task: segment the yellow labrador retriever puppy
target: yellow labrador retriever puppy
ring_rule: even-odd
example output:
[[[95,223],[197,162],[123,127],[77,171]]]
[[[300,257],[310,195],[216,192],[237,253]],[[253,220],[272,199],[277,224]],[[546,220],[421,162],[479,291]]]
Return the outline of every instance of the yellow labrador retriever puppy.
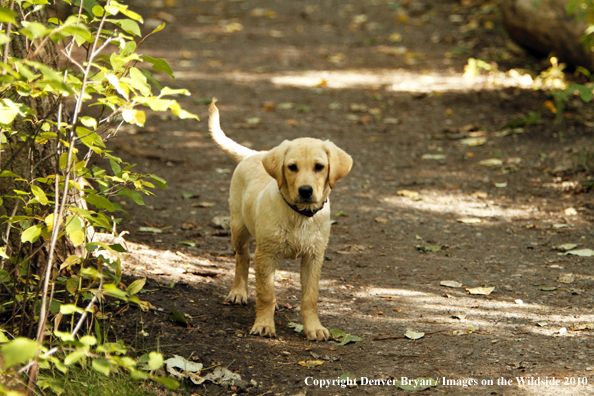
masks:
[[[269,151],[255,151],[241,145],[228,138],[221,129],[218,110],[213,99],[209,112],[209,130],[216,145],[239,163],[232,176],[229,201],[230,205],[232,241],[236,252],[236,265],[234,282],[226,301],[239,304],[247,304],[247,287],[250,255],[248,244],[251,234],[256,240],[255,264],[256,284],[256,319],[250,333],[271,337],[275,336],[274,312],[276,305],[274,286],[274,275],[277,262],[284,258],[301,258],[301,282],[302,294],[301,311],[305,334],[309,340],[328,340],[332,335],[321,323],[317,314],[317,306],[320,275],[330,231],[330,207],[328,196],[337,181],[348,174],[352,165],[351,157],[331,142],[310,138],[302,138],[284,142]]]

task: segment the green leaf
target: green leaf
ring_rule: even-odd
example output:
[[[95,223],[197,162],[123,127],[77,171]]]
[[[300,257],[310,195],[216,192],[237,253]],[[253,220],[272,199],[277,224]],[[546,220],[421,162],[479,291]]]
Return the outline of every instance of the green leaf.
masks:
[[[164,87],[161,91],[160,96],[171,95],[182,95],[189,96],[190,92],[186,89],[172,89],[168,87]]]
[[[554,291],[558,288],[554,287],[544,286],[539,286],[539,290],[542,291]]]
[[[98,372],[106,376],[109,376],[110,372],[110,366],[108,362],[106,360],[102,359],[93,359],[92,364],[93,369]]]
[[[109,21],[119,26],[125,31],[136,36],[141,36],[141,32],[138,23],[132,20],[128,19],[123,19],[119,20],[111,20]],[[107,11],[107,6],[106,9]]]
[[[576,88],[579,93],[580,97],[583,101],[588,103],[591,102],[594,97],[592,87],[590,87],[580,84],[576,84]]]
[[[104,148],[106,147],[101,137],[95,132],[83,127],[76,127],[76,133],[79,137],[82,142],[88,147],[98,146]]]
[[[161,72],[164,72],[168,74],[174,79],[173,71],[172,70],[168,63],[163,59],[153,58],[149,56],[145,55],[143,55],[144,60],[152,64],[153,66],[152,65],[153,70]]]
[[[138,279],[134,281],[128,286],[126,290],[129,295],[134,295],[141,291],[144,286],[146,283],[146,278],[142,278],[144,279]]]
[[[16,174],[9,171],[4,170],[0,171],[0,177],[10,177],[19,178],[21,177]]]
[[[66,283],[66,288],[70,294],[75,295],[77,294],[79,287],[79,279],[75,278],[68,278],[68,279]]]
[[[145,205],[142,196],[136,191],[128,189],[125,189],[121,191],[116,195],[120,195],[125,196],[131,199],[137,204],[143,206]]]
[[[69,26],[63,29],[62,32],[63,33],[77,37],[77,42],[88,43],[92,43],[94,39],[93,37],[86,28],[86,26],[81,24],[77,26]]]
[[[175,390],[180,386],[179,382],[167,377],[155,377],[155,380],[170,389]]]
[[[151,174],[149,175],[151,179],[158,187],[163,189],[167,188],[167,183],[164,179],[153,174]]]
[[[84,357],[85,357],[85,352],[83,351],[78,350],[73,352],[64,358],[64,365],[69,366],[76,363]]]
[[[156,370],[160,369],[163,366],[164,362],[163,354],[152,351],[154,352],[150,352],[148,359],[147,365],[150,370]]]
[[[48,30],[44,24],[37,22],[33,22],[21,21],[24,28],[20,29],[20,33],[24,35],[31,40],[34,40],[38,38],[43,38],[47,34]]]
[[[24,242],[29,242],[34,243],[38,239],[41,234],[41,233],[43,226],[41,225],[33,225],[25,230],[22,234],[21,236],[21,240],[24,244]]]
[[[60,307],[60,313],[64,315],[71,315],[75,313],[79,313],[80,314],[84,313],[84,309],[72,304],[62,304]]]
[[[147,79],[145,75],[138,69],[132,66],[129,71],[129,78],[123,79],[127,82],[134,88],[139,91],[142,95],[146,97],[151,95],[151,86],[147,83]]]
[[[81,230],[83,229],[83,225],[80,218],[79,217],[74,215],[71,215],[67,217],[66,222],[66,232],[69,233]]]
[[[151,32],[150,34],[153,34],[158,32],[164,29],[166,25],[166,23],[163,23],[160,25]]]
[[[131,378],[136,381],[145,380],[149,378],[149,374],[145,372],[137,370],[131,370],[130,373]]]
[[[98,123],[97,125],[97,121],[95,118],[88,116],[84,116],[79,119],[84,126],[92,128],[95,130],[97,129]]]
[[[428,253],[433,252],[438,252],[442,250],[440,245],[431,245],[425,246],[417,245],[416,248],[421,251]]]
[[[170,312],[170,319],[174,321],[176,323],[183,326],[188,326],[188,323],[183,313],[171,307]]]
[[[100,346],[102,343],[102,338],[101,327],[99,323],[99,319],[95,318],[94,324],[94,328],[96,336],[97,336],[97,342]]]
[[[88,346],[92,346],[97,344],[97,340],[94,336],[90,335],[85,335],[81,337],[80,338],[79,340],[83,345]]]
[[[97,5],[92,8],[92,14],[98,17],[103,17],[105,11],[104,10],[100,5]]]
[[[119,175],[121,172],[121,168],[118,163],[118,162],[114,161],[116,160],[110,159],[110,165],[114,174],[115,175]]]
[[[5,370],[13,366],[25,363],[32,359],[36,356],[38,349],[38,342],[23,337],[19,337],[14,340],[3,344],[0,350],[4,359],[3,369]]]
[[[104,294],[110,296],[114,297],[127,301],[127,294],[122,290],[118,288],[116,284],[106,284],[108,285],[104,285]]]
[[[17,13],[9,9],[2,7],[0,7],[0,23],[9,23],[16,24],[16,17]]]
[[[93,15],[93,8],[101,5],[95,0],[84,0],[83,3],[83,7],[86,12],[90,15]],[[81,0],[77,0],[73,2],[78,8],[81,4]]]
[[[101,195],[93,194],[88,194],[83,197],[88,203],[89,203],[94,206],[98,209],[104,209],[110,212],[113,212],[115,208],[114,207],[113,203],[111,203],[108,199]]]
[[[0,124],[8,125],[12,123],[14,119],[18,116],[25,116],[31,113],[31,109],[28,107],[20,103],[16,103],[8,99],[0,99]]]
[[[354,336],[343,331],[338,329],[331,329],[330,331],[333,337],[338,340],[340,341],[339,346],[343,346],[349,343],[363,341],[363,337]]]
[[[31,190],[34,195],[37,199],[40,204],[44,205],[48,205],[49,201],[44,191],[39,187],[35,185],[31,185]]]

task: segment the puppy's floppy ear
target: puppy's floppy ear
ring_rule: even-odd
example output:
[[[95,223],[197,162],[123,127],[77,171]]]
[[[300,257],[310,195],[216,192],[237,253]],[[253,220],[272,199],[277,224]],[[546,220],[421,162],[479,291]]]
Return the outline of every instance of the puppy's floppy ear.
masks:
[[[333,188],[336,182],[347,175],[350,171],[353,163],[351,156],[331,142],[326,140],[326,150],[329,161],[329,168],[328,181],[330,188]]]
[[[286,140],[280,145],[274,148],[267,153],[262,160],[262,163],[267,173],[277,181],[278,187],[280,189],[284,182],[284,174],[283,169],[284,163],[284,159],[290,142]]]

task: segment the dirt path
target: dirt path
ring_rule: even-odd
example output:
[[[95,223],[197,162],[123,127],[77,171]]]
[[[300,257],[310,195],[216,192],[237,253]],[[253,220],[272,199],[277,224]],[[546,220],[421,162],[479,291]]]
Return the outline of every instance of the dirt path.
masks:
[[[313,381],[337,379],[345,373],[371,381],[431,377],[439,382],[423,394],[581,395],[593,393],[594,258],[559,254],[553,247],[571,242],[581,248],[594,248],[592,192],[579,188],[586,175],[571,172],[592,143],[591,112],[569,113],[564,125],[553,126],[551,114],[542,106],[547,96],[537,92],[487,83],[484,79],[469,80],[462,77],[468,57],[488,58],[519,66],[535,62],[527,56],[510,53],[495,6],[481,1],[327,1],[256,0],[236,1],[159,0],[139,3],[149,25],[170,19],[166,31],[149,39],[143,52],[168,59],[176,74],[175,82],[162,77],[164,85],[189,89],[194,96],[180,99],[185,108],[200,115],[201,123],[149,116],[145,129],[128,129],[112,142],[112,149],[143,172],[155,173],[169,181],[169,188],[146,200],[147,207],[129,206],[131,218],[123,223],[133,253],[125,267],[131,276],[152,278],[143,297],[166,312],[173,308],[191,316],[192,327],[175,326],[166,313],[152,312],[141,316],[131,310],[117,316],[116,333],[143,349],[159,345],[168,355],[176,353],[209,366],[219,364],[258,384],[246,390],[255,395],[351,394],[390,395],[405,392],[391,385],[376,383],[344,388],[336,385],[320,389]],[[255,316],[252,275],[248,308],[222,304],[233,276],[233,253],[228,232],[213,226],[213,217],[228,216],[227,192],[234,162],[218,150],[207,135],[205,102],[214,95],[219,99],[223,129],[234,139],[265,150],[287,139],[308,136],[331,140],[355,157],[355,168],[332,192],[333,227],[322,278],[319,309],[323,324],[364,339],[341,347],[337,342],[310,343],[286,325],[300,320],[298,263],[290,261],[280,263],[276,285],[281,311],[276,314],[278,338],[266,339],[247,335]],[[505,124],[542,109],[543,124],[501,134]],[[238,393],[212,385],[190,388],[197,394]],[[466,290],[478,287],[495,288],[489,295],[472,295]],[[486,139],[483,145],[465,145],[460,137],[476,139]],[[425,333],[418,341],[403,337],[407,330]],[[483,160],[502,160],[501,166],[481,166]],[[309,369],[298,363],[318,360],[324,363]],[[163,229],[161,234],[139,231],[146,226]],[[532,385],[518,385],[518,378],[533,377]],[[459,287],[441,286],[442,281],[459,281]]]

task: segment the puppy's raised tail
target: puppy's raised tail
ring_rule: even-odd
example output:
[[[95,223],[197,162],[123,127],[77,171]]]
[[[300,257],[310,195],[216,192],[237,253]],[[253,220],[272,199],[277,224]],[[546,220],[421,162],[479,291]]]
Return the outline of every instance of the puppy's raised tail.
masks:
[[[209,108],[209,120],[208,124],[211,137],[215,143],[220,149],[238,162],[240,162],[246,158],[259,152],[250,149],[237,143],[226,136],[220,126],[219,112],[215,104],[217,100],[213,98]]]

